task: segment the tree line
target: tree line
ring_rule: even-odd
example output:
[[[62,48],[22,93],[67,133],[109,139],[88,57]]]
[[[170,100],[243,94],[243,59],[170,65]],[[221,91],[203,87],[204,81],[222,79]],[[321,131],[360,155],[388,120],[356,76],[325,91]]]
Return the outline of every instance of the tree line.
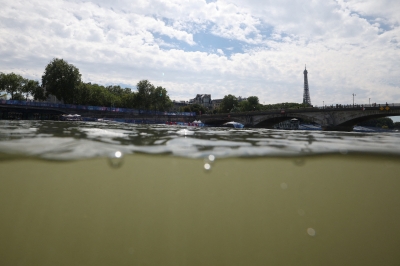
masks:
[[[45,68],[40,85],[39,81],[27,79],[15,73],[0,73],[0,90],[9,94],[12,100],[26,100],[31,99],[45,101],[50,94],[66,104],[73,104],[97,106],[105,106],[165,111],[171,108],[173,104],[169,97],[166,89],[160,86],[155,86],[147,80],[142,80],[138,82],[136,87],[137,91],[133,91],[129,88],[123,88],[117,85],[106,86],[83,82],[78,68],[62,59],[54,58]],[[230,94],[223,98],[219,108],[215,109],[207,109],[203,106],[198,104],[192,104],[179,109],[183,112],[195,112],[198,114],[212,113],[243,112],[273,109],[285,107],[290,108],[301,105],[293,103],[288,103],[269,105],[261,105],[257,96],[251,96],[240,102],[238,97]]]
[[[172,106],[172,102],[169,97],[166,89],[160,86],[155,86],[147,80],[142,80],[137,83],[135,92],[128,88],[123,88],[118,85],[105,86],[97,84],[87,83],[82,81],[79,69],[73,65],[62,59],[54,58],[46,67],[42,77],[41,84],[37,81],[24,78],[20,75],[13,73],[6,74],[0,72],[0,91],[10,94],[12,100],[26,100],[30,99],[39,100],[46,100],[49,95],[53,95],[59,100],[66,104],[73,104],[97,106],[106,106],[126,108],[133,108],[151,110],[166,111]]]
[[[73,65],[62,59],[54,58],[46,67],[41,80],[41,84],[37,81],[24,78],[20,75],[13,73],[6,74],[0,72],[0,92],[4,92],[10,95],[12,100],[26,100],[31,99],[45,101],[49,95],[53,95],[59,100],[66,104],[73,104],[97,106],[105,106],[151,110],[166,111],[170,109],[173,104],[169,97],[166,89],[160,86],[155,86],[147,80],[142,80],[137,83],[135,92],[128,88],[123,88],[118,85],[105,86],[97,84],[87,83],[82,81],[79,69]],[[244,100],[231,94],[224,96],[218,108],[214,109],[207,109],[203,106],[198,104],[191,104],[179,109],[183,112],[195,112],[198,114],[204,114],[258,111],[279,109],[282,108],[297,108],[310,107],[306,104],[292,103],[260,104],[257,96],[251,96]],[[358,125],[391,128],[400,128],[400,122],[395,123],[389,118],[381,118],[361,123]]]
[[[24,78],[20,75],[13,73],[6,74],[0,72],[0,92],[2,91],[7,93],[11,95],[11,100],[27,100],[30,96],[37,100],[42,100],[46,99],[43,88],[40,86],[38,81],[28,79]]]
[[[389,129],[400,128],[400,122],[393,122],[392,118],[384,117],[382,118],[370,119],[370,120],[359,123],[357,124],[360,126],[372,127],[376,127],[385,129]]]
[[[270,104],[264,105],[259,103],[259,98],[256,96],[250,96],[243,100],[231,94],[229,94],[224,96],[218,108],[210,110],[208,110],[204,107],[198,104],[194,104],[186,106],[181,108],[181,111],[187,111],[199,113],[201,110],[201,113],[214,113],[212,114],[221,113],[246,112],[254,111],[273,110],[283,108],[301,108],[310,106],[306,104],[292,103],[284,103]]]

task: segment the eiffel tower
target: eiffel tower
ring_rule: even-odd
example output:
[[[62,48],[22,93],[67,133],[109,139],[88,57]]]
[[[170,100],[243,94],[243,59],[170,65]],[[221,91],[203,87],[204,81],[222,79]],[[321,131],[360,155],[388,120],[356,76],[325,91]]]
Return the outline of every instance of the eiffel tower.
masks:
[[[303,73],[304,75],[304,85],[303,100],[303,104],[307,104],[311,106],[311,102],[309,90],[307,74],[308,74],[308,70],[307,72],[306,67],[305,65],[305,69]]]

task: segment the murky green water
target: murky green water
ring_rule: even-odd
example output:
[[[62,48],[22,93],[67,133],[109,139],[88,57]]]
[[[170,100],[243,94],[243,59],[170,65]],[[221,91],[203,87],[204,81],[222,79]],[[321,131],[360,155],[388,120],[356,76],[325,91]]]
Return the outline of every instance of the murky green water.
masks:
[[[373,134],[301,131],[235,130],[212,128],[183,128],[167,126],[143,126],[123,124],[0,121],[0,230],[0,265],[398,265],[400,240],[400,163],[399,135],[395,133]]]

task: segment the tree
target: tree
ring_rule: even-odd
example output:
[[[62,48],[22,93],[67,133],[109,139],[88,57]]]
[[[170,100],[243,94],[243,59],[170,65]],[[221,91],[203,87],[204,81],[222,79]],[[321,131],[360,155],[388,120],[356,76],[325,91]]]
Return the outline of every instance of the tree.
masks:
[[[253,111],[251,109],[250,103],[246,100],[245,101],[241,101],[239,104],[239,108],[241,112]]]
[[[86,104],[96,106],[104,106],[108,105],[109,101],[107,99],[108,93],[103,85],[93,84],[88,83],[87,85],[88,93],[89,93],[88,100]]]
[[[152,101],[151,97],[153,92],[155,89],[153,85],[147,80],[142,80],[137,83],[136,103],[135,105],[139,108],[147,110],[149,110],[151,106],[151,101]]]
[[[77,91],[75,95],[75,100],[76,104],[83,105],[90,105],[88,104],[90,96],[90,91],[88,87],[90,83],[85,83],[81,82],[78,87]]]
[[[194,112],[197,114],[195,115],[205,114],[206,112],[206,111],[205,107],[199,104],[192,104],[180,108],[180,111],[183,112]]]
[[[384,118],[371,119],[357,124],[360,126],[361,126],[379,127],[380,128],[385,127],[393,129],[395,127],[395,123],[394,125],[393,120],[387,117],[382,117]]]
[[[112,106],[117,107],[123,107],[127,108],[127,106],[130,106],[130,108],[133,108],[135,99],[134,92],[129,88],[122,89],[119,85],[112,85],[114,86],[109,86],[105,89],[109,92],[108,96],[113,101],[111,102]]]
[[[5,91],[11,95],[11,100],[15,100],[17,97],[20,101],[23,87],[26,80],[21,76],[14,73],[7,74],[1,73],[0,74],[0,91]]]
[[[136,94],[132,92],[131,93],[127,94],[129,93],[124,94],[121,98],[122,106],[126,108],[135,108],[136,96]]]
[[[42,84],[45,88],[47,94],[51,94],[55,96],[60,100],[62,100],[66,103],[74,103],[75,98],[77,98],[77,89],[81,82],[81,75],[78,68],[71,64],[68,64],[68,62],[61,59],[54,58],[50,63],[46,66],[45,71],[42,77]]]
[[[247,98],[248,99],[239,103],[239,107],[241,111],[255,111],[260,110],[260,106],[258,97],[256,96],[251,96]]]
[[[36,91],[36,93],[37,93],[39,89],[37,88],[41,88],[38,81],[26,79],[22,88],[23,93],[25,93],[25,99],[28,100],[28,96],[30,95],[34,95]]]
[[[308,104],[298,103],[291,103],[287,102],[285,103],[270,104],[264,105],[259,105],[259,107],[263,110],[273,110],[285,108],[286,109],[294,108],[296,109],[308,107],[310,106]]]
[[[172,102],[169,97],[166,89],[160,86],[157,86],[152,93],[152,101],[153,109],[160,111],[165,111],[169,109],[172,105]]]
[[[14,94],[13,99],[13,100],[24,101],[25,101],[25,97],[24,96],[21,92],[18,92]]]
[[[42,101],[46,100],[46,97],[44,88],[42,86],[39,86],[35,87],[33,92],[32,94],[34,98],[34,100],[42,100]]]
[[[259,100],[257,96],[249,96],[247,99],[247,100],[251,106],[256,107],[258,107],[259,103]]]
[[[135,106],[138,108],[148,110],[156,110],[163,111],[167,110],[172,106],[172,102],[169,97],[166,89],[160,86],[156,87],[147,80],[142,80],[137,83],[137,92],[134,97],[135,101]]]
[[[230,94],[225,96],[224,97],[221,102],[220,107],[220,112],[222,113],[226,113],[231,111],[234,107],[238,106],[238,100],[236,96]]]
[[[4,83],[5,83],[5,80],[6,74],[5,74],[1,72],[0,73],[0,92],[6,92],[6,87]]]
[[[106,87],[107,90],[114,95],[120,97],[127,93],[127,90],[122,88],[118,85],[114,85]]]

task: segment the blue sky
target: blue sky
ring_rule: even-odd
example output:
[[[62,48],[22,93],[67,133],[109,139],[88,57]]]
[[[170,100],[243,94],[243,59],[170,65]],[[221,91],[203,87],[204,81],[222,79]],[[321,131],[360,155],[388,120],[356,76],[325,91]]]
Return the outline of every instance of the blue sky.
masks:
[[[335,1],[243,0],[219,1],[192,0],[80,1],[0,0],[0,72],[14,72],[33,79],[40,79],[46,65],[53,58],[62,58],[80,69],[84,81],[102,84],[120,84],[133,88],[139,80],[148,79],[154,84],[166,87],[172,100],[187,100],[199,93],[211,94],[214,100],[229,94],[240,96],[258,96],[261,103],[302,102],[304,65],[307,64],[311,100],[314,105],[352,103],[352,93],[357,94],[355,101],[361,105],[370,102],[383,103],[400,103],[400,15],[400,6],[397,0],[339,0]]]

